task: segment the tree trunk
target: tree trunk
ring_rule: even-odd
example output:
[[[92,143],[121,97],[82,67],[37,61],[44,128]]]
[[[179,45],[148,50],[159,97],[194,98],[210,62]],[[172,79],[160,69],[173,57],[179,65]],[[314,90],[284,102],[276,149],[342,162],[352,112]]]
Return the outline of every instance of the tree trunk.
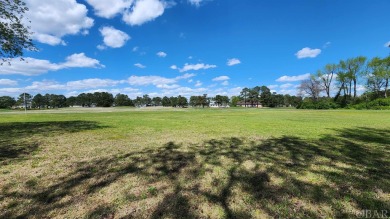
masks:
[[[389,79],[387,77],[385,84],[385,90],[384,97],[387,98],[387,94],[388,86]]]
[[[353,79],[354,85],[354,100],[356,97],[356,89],[357,83],[356,79],[357,78]]]

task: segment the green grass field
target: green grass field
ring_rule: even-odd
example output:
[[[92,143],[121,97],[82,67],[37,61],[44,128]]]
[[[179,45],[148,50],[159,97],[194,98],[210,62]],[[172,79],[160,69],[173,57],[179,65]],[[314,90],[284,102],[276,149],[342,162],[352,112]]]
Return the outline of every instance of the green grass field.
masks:
[[[0,112],[0,218],[274,218],[355,218],[362,215],[363,210],[390,215],[390,111],[317,111],[250,109],[74,109],[19,112]]]

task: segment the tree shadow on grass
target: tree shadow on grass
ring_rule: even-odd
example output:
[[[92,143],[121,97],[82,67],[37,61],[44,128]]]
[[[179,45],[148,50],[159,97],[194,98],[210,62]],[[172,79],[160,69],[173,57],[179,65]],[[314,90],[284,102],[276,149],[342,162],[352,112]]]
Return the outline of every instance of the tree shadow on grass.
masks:
[[[355,218],[361,209],[390,211],[390,202],[386,197],[390,192],[390,155],[389,150],[390,134],[388,130],[366,128],[336,130],[336,135],[328,135],[316,140],[307,140],[292,136],[286,136],[261,140],[232,137],[206,140],[199,144],[184,145],[168,142],[162,146],[141,151],[136,151],[113,157],[105,157],[85,162],[78,162],[70,173],[48,186],[38,185],[33,189],[21,192],[5,187],[2,192],[3,199],[17,200],[0,214],[0,217],[46,217],[50,212],[66,209],[124,178],[137,176],[144,185],[164,184],[172,189],[167,192],[156,190],[154,195],[146,195],[142,198],[134,198],[126,200],[127,204],[141,204],[143,200],[159,198],[160,202],[144,211],[131,212],[120,218],[200,218],[205,217],[236,218],[267,217],[294,218]],[[100,218],[119,216],[116,211],[125,207],[112,204],[96,207],[85,216],[89,217]],[[210,212],[219,212],[219,215],[210,216]],[[17,207],[22,205],[27,206],[22,211]],[[75,198],[65,199],[71,195]]]
[[[0,123],[0,164],[4,165],[15,160],[19,160],[27,157],[39,148],[39,140],[35,137],[47,137],[55,135],[60,135],[66,133],[81,132],[79,131],[99,129],[104,127],[93,121],[52,121],[48,122],[22,122]]]

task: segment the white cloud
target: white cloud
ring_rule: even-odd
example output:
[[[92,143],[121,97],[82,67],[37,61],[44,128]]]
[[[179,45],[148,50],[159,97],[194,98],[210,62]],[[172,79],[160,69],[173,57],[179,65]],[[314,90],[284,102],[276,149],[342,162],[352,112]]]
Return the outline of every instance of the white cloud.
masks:
[[[124,32],[109,26],[106,26],[99,29],[99,30],[103,38],[104,45],[113,48],[118,48],[123,47],[128,40],[132,38]]]
[[[198,82],[197,80],[194,86],[197,87],[203,86],[202,85],[201,81],[198,80]]]
[[[128,24],[133,26],[137,25],[141,25],[149,21],[151,21],[160,16],[164,13],[165,8],[169,6],[165,2],[158,0],[137,0],[133,6],[129,9],[126,10],[123,15],[123,21],[124,21]]]
[[[109,87],[114,86],[125,82],[116,80],[106,79],[93,78],[91,79],[87,79],[74,81],[70,81],[66,83],[66,87],[68,90],[77,89],[85,89],[92,88],[105,87]]]
[[[156,54],[156,55],[160,57],[165,57],[168,55],[164,52],[161,51]]]
[[[187,79],[195,76],[195,74],[190,74],[189,73],[173,78],[168,78],[160,76],[133,76],[129,77],[127,81],[130,85],[142,86],[153,85],[162,88],[163,86],[167,87],[167,85],[171,85],[176,83],[180,80]]]
[[[156,86],[157,88],[166,89],[175,89],[181,86],[178,86],[180,85],[174,84],[170,85],[168,84],[160,84]]]
[[[279,82],[291,82],[304,80],[310,77],[310,73],[308,73],[304,74],[295,76],[283,76],[277,79],[276,81]]]
[[[156,85],[154,86],[161,85],[172,84],[176,83],[176,80],[173,78],[167,78],[159,76],[132,76],[128,78],[128,83],[131,85],[145,86],[148,85]]]
[[[146,68],[146,66],[145,66],[140,63],[137,63],[133,65],[139,68]]]
[[[281,89],[286,89],[294,86],[294,84],[288,83],[284,84],[283,84],[279,86]]]
[[[312,49],[308,47],[306,47],[298,51],[295,55],[296,55],[298,59],[307,58],[314,58],[318,56],[321,52],[321,49]]]
[[[0,79],[0,85],[3,86],[15,86],[19,83],[17,81],[8,79]]]
[[[236,65],[241,63],[241,61],[240,60],[236,58],[231,58],[233,59],[228,59],[227,64],[229,66],[231,66]]]
[[[93,19],[87,16],[88,11],[85,5],[76,2],[76,0],[39,0],[41,1],[33,0],[27,0],[26,3],[29,10],[26,14],[26,17],[32,22],[27,24],[30,25],[31,29],[34,33],[32,37],[39,42],[51,45],[67,44],[62,39],[63,36],[70,35],[75,35],[81,33],[86,33],[85,31],[92,27],[94,23]]]
[[[170,69],[176,70],[179,68],[175,65],[173,65],[169,67],[172,68]]]
[[[196,74],[190,73],[186,73],[180,76],[178,76],[174,79],[181,80],[182,79],[186,79],[196,76]]]
[[[230,85],[229,84],[229,82],[227,81],[225,81],[220,84],[224,86]]]
[[[132,51],[135,52],[137,52],[139,49],[139,47],[135,46],[137,47],[133,47]]]
[[[184,68],[180,68],[179,70],[180,72],[184,72],[192,70],[198,70],[205,69],[214,68],[218,67],[216,65],[212,65],[200,63],[196,64],[190,64],[186,63],[183,67]],[[172,65],[171,68],[173,69],[175,69],[175,68],[172,68]],[[178,70],[177,66],[176,66],[176,70],[177,68]]]
[[[268,85],[267,87],[272,90],[279,87],[279,85]]]
[[[84,53],[80,53],[76,54],[73,54],[67,57],[65,63],[59,64],[59,68],[61,69],[66,68],[72,68],[76,67],[83,68],[88,67],[97,68],[104,67],[104,65],[101,65],[99,61],[95,59],[87,57]]]
[[[98,44],[97,49],[101,50],[105,50],[107,47],[103,45],[99,45]]]
[[[390,47],[390,41],[388,41],[388,42],[384,44],[384,47]]]
[[[0,69],[0,74],[18,74],[30,76],[38,75],[46,73],[49,71],[55,71],[68,68],[76,68],[74,67],[83,68],[100,68],[104,67],[98,60],[91,58],[87,57],[84,53],[79,53],[71,55],[66,58],[66,62],[60,63],[52,63],[47,60],[42,60],[28,57],[23,59],[25,61],[15,61],[10,65],[3,65]]]
[[[194,6],[199,7],[200,7],[201,3],[205,1],[206,0],[188,0],[189,3]]]
[[[118,14],[123,12],[125,10],[124,9],[128,8],[132,5],[133,1],[134,0],[112,0],[108,1],[96,0],[86,0],[94,9],[96,15],[100,17],[107,18],[111,18]]]
[[[227,76],[218,76],[220,77],[213,78],[212,81],[225,81],[231,79]]]

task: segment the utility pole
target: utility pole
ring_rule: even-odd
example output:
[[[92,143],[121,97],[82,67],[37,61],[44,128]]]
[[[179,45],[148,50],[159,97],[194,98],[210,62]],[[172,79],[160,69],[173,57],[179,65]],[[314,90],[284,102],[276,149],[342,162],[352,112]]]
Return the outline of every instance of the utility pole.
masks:
[[[27,105],[26,98],[26,94],[24,91],[24,102],[25,110],[25,114],[27,114]]]

